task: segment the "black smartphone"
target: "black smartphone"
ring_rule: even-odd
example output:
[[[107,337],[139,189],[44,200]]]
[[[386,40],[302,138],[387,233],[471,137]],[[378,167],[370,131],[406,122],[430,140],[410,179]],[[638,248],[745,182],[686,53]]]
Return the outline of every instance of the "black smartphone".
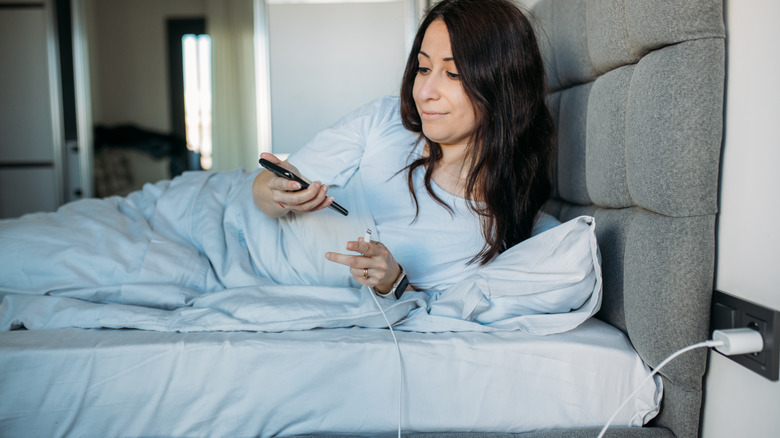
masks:
[[[286,179],[296,181],[301,184],[301,190],[308,188],[309,184],[297,175],[290,171],[267,160],[261,158],[259,162],[261,166],[279,176]],[[334,201],[328,206],[345,216],[348,216],[348,211],[343,207]]]

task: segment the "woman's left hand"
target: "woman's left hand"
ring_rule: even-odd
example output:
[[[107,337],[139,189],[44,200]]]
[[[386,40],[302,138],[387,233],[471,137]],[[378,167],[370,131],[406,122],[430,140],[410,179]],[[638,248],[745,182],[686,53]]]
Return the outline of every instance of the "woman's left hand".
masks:
[[[362,255],[352,255],[329,252],[325,254],[326,259],[349,267],[353,278],[361,284],[373,287],[378,293],[383,294],[389,292],[395,281],[401,273],[400,265],[395,260],[387,247],[377,241],[366,242],[361,236],[357,241],[351,241],[347,243],[346,249],[360,253]]]

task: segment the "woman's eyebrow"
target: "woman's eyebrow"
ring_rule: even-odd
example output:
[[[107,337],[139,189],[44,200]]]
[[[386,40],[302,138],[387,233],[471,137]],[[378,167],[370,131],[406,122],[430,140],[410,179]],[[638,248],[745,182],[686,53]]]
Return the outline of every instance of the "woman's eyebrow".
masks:
[[[431,58],[428,54],[421,50],[418,53],[418,55],[420,55],[424,56],[429,59],[431,59]],[[442,59],[444,60],[442,61],[454,61],[454,58],[452,57],[447,57]]]

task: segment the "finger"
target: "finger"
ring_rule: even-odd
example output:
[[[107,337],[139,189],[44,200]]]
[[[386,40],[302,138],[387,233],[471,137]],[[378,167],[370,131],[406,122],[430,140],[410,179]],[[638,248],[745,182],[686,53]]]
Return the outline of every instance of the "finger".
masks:
[[[329,199],[326,195],[328,187],[326,185],[322,185],[315,193],[314,197],[308,200],[297,205],[297,208],[301,211],[315,211],[326,207],[332,203],[332,198]]]
[[[360,281],[363,285],[372,280],[371,270],[369,268],[350,268],[350,272],[355,279]]]
[[[347,266],[349,266],[354,269],[363,269],[368,268],[368,261],[365,257],[357,255],[351,255],[332,252],[327,252],[325,256],[327,260]]]
[[[267,184],[268,188],[274,191],[296,192],[301,190],[302,186],[299,182],[276,176],[271,177]]]
[[[263,152],[262,154],[261,152],[261,158],[265,159],[273,163],[278,165],[282,163],[282,162],[279,158],[272,154],[267,152]]]
[[[314,209],[317,210],[323,209],[328,207],[334,202],[334,198],[332,197],[326,197],[322,203]]]
[[[357,241],[353,241],[347,242],[346,248],[351,251],[359,252],[365,256],[372,256],[376,255],[379,242],[366,242],[363,237],[359,237]]]
[[[298,185],[294,187],[288,187],[288,183],[292,181],[276,176],[272,176],[268,183],[268,187],[272,189],[283,190],[297,190],[301,187]],[[267,152],[261,153],[261,158],[266,160],[279,166],[285,168],[287,167],[279,158],[272,154]]]
[[[282,190],[274,192],[274,201],[282,203],[286,205],[297,207],[304,209],[307,204],[313,204],[315,205],[321,203],[325,196],[322,192],[322,186],[319,182],[315,182],[306,189],[296,191]],[[295,184],[299,183],[293,182]]]
[[[334,199],[330,197],[326,197],[320,204],[313,207],[307,206],[308,207],[297,206],[293,209],[294,211],[305,212],[312,212],[324,209],[331,205]]]

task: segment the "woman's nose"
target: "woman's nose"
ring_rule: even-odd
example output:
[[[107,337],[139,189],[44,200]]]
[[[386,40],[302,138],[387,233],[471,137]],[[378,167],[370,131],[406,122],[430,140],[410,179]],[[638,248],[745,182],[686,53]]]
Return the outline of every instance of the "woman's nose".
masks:
[[[418,78],[421,82],[418,93],[418,97],[423,100],[437,100],[440,96],[440,81],[433,75],[427,75],[427,76]]]

